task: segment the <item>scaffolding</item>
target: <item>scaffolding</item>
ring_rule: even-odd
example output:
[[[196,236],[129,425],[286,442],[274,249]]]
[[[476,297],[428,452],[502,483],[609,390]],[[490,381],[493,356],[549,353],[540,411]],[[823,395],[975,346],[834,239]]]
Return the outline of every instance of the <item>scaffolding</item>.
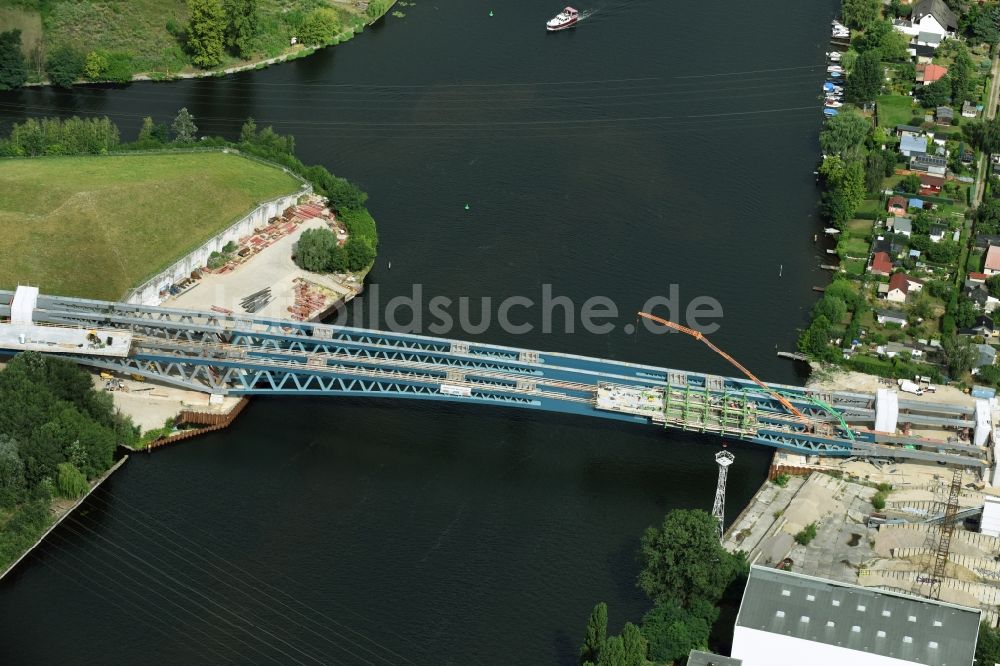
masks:
[[[728,451],[724,450],[716,453],[715,458],[717,464],[719,468],[717,485],[715,497],[713,505],[712,514],[717,522],[718,536],[721,543],[724,533],[725,501],[725,492],[729,466],[734,462],[734,455]]]

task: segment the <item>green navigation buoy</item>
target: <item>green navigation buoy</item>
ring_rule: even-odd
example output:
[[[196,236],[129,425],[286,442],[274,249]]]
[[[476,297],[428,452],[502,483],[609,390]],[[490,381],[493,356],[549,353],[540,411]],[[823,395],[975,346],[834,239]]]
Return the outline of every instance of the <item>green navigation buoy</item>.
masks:
[[[491,9],[488,16],[493,17],[494,15],[493,11]]]
[[[467,202],[464,207],[466,209],[464,210],[469,210],[470,208],[469,204]]]

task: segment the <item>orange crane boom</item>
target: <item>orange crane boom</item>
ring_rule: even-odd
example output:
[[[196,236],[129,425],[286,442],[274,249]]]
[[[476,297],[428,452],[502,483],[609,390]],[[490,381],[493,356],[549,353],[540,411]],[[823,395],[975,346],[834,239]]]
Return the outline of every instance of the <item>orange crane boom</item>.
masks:
[[[683,333],[687,334],[704,343],[711,349],[728,361],[759,386],[766,391],[791,413],[806,422],[812,421],[786,398],[759,379],[735,359],[715,345],[700,332],[676,323],[645,312],[639,312],[638,315],[642,317]]]

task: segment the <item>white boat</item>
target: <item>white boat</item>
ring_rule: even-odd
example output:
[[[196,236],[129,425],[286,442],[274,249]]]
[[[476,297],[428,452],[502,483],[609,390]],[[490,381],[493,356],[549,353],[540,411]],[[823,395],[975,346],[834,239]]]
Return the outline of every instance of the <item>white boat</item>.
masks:
[[[833,62],[839,62],[842,57],[842,53],[837,51],[832,52],[828,52],[827,57]]]
[[[827,72],[833,73],[834,72],[839,73],[843,73],[843,68],[839,65],[831,65],[827,67]]]
[[[579,21],[579,12],[574,8],[567,6],[558,14],[546,23],[546,30],[551,32],[562,30],[572,27]]]
[[[842,107],[843,103],[835,99],[827,98],[824,103],[824,106],[828,108],[837,108]]]

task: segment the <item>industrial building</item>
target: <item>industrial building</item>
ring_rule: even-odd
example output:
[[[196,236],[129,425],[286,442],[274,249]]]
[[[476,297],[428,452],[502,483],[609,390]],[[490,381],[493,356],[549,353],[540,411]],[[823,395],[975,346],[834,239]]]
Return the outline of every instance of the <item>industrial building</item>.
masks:
[[[980,610],[918,597],[807,576],[771,568],[753,566],[741,604],[734,631],[732,658],[741,660],[743,666],[842,666],[904,666],[914,664],[929,666],[969,666],[973,664],[981,615]]]

